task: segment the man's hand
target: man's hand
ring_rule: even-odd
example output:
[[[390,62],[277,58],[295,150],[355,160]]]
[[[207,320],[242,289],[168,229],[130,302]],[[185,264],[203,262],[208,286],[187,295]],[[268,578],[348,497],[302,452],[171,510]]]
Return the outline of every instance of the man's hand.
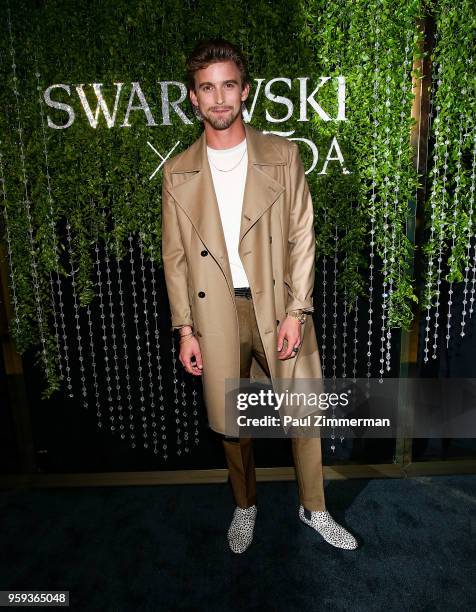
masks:
[[[196,337],[192,336],[180,342],[180,350],[179,359],[187,372],[193,375],[198,376],[202,375],[203,363],[199,343]]]
[[[278,344],[277,349],[279,353],[278,358],[281,360],[285,360],[296,356],[298,351],[292,352],[293,347],[299,347],[301,342],[301,323],[295,318],[286,315],[279,328],[278,335]],[[286,340],[287,344],[286,350],[284,347],[284,340]]]

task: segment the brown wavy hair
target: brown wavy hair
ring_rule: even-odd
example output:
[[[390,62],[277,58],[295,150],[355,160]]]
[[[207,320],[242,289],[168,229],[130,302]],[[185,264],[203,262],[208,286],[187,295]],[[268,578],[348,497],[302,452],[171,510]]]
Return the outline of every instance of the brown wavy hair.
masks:
[[[242,51],[232,43],[222,38],[214,38],[206,40],[202,40],[197,43],[195,47],[186,60],[186,67],[187,83],[190,90],[195,91],[195,84],[194,77],[196,72],[214,63],[228,61],[233,61],[239,70],[241,77],[242,89],[249,80],[247,62]]]

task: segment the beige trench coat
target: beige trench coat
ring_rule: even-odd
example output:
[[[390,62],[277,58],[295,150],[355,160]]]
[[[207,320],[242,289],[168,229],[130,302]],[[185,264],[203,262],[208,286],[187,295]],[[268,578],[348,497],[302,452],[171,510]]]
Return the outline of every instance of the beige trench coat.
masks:
[[[299,309],[313,311],[313,289],[315,277],[315,242],[313,206],[297,144],[277,135],[265,134],[245,123],[248,163],[240,231],[239,254],[250,284],[258,327],[270,370],[271,379],[322,378],[320,357],[312,317],[308,316],[301,330],[301,345],[296,357],[279,361],[276,348],[278,327],[288,311]],[[162,202],[162,256],[173,329],[185,324],[193,326],[200,345],[203,362],[203,393],[210,427],[217,432],[231,434],[225,427],[225,380],[240,378],[239,331],[233,284],[221,219],[206,151],[206,138],[204,133],[187,149],[164,163]],[[265,373],[253,357],[251,379],[265,378]]]

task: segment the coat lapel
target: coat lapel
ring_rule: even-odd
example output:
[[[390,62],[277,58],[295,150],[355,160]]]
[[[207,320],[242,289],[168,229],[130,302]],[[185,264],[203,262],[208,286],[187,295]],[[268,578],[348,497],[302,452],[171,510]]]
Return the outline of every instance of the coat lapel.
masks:
[[[170,163],[169,170],[171,175],[178,174],[182,175],[180,181],[168,188],[171,195],[188,217],[209,252],[220,266],[227,280],[230,291],[233,293],[233,285],[219,209],[207,154],[205,131],[184,153]],[[249,125],[244,124],[247,142],[248,163],[240,228],[240,249],[243,238],[269,207],[273,205],[284,190],[284,186],[267,174],[263,167],[273,165],[282,165],[287,163],[278,150],[268,140],[265,135]]]

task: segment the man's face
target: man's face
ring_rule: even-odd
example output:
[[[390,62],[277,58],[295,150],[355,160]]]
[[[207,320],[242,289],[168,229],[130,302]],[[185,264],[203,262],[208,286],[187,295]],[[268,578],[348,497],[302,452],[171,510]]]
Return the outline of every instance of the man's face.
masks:
[[[226,130],[241,114],[241,103],[248,98],[249,88],[248,84],[241,91],[241,76],[238,68],[233,61],[226,61],[214,63],[200,70],[195,73],[195,92],[190,90],[190,97],[193,104],[198,107],[205,121],[209,123],[215,130]]]

